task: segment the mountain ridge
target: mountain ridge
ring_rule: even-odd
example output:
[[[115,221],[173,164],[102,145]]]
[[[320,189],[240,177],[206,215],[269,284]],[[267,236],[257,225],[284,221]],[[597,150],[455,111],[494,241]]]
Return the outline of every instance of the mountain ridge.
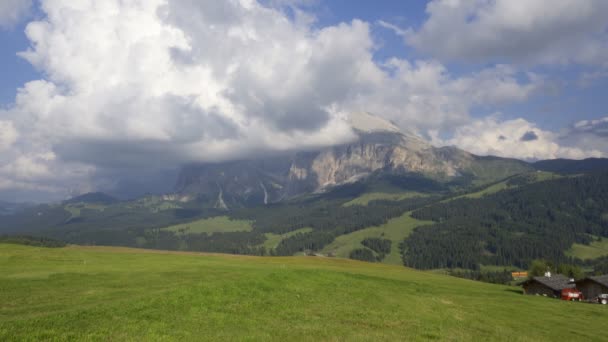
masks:
[[[401,131],[395,124],[368,113],[355,113],[347,120],[359,138],[351,143],[327,147],[317,151],[299,152],[283,156],[264,159],[232,161],[223,163],[193,164],[183,167],[176,183],[175,192],[178,196],[190,198],[200,198],[218,208],[227,208],[233,206],[274,203],[309,193],[320,193],[334,187],[359,181],[377,172],[400,175],[419,174],[432,179],[447,181],[459,178],[482,182],[495,180],[518,173],[532,170],[531,166],[524,162],[513,159],[495,157],[491,158],[479,157],[453,146],[435,147],[415,134]],[[498,160],[504,165],[498,168],[493,166]],[[506,173],[500,170],[513,170]],[[491,173],[500,173],[496,177]]]

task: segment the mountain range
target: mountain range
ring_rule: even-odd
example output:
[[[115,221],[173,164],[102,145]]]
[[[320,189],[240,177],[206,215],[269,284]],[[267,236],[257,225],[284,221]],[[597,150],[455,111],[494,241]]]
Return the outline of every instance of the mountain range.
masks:
[[[535,259],[545,259],[555,263],[569,263],[597,271],[608,270],[608,159],[526,161],[488,156],[477,156],[455,147],[435,147],[415,134],[400,131],[394,124],[367,113],[356,113],[349,121],[357,137],[355,141],[314,151],[295,152],[264,158],[183,166],[173,192],[161,195],[149,195],[123,201],[103,193],[85,194],[63,202],[28,206],[0,203],[0,233],[39,236],[82,245],[113,245],[145,248],[264,255],[283,255],[306,254],[341,257],[403,265],[424,269],[468,269],[476,272],[500,269],[526,269]]]
[[[435,147],[414,134],[401,132],[394,124],[367,113],[354,113],[348,120],[357,135],[357,140],[351,143],[327,148],[318,151],[302,152],[264,159],[233,161],[225,163],[190,165],[183,168],[176,183],[176,196],[184,200],[196,198],[217,208],[226,209],[230,207],[276,203],[310,193],[320,193],[335,187],[363,180],[372,175],[416,175],[446,183],[459,183],[465,185],[489,183],[512,175],[532,170],[534,166],[518,160],[494,157],[480,157],[454,147]]]

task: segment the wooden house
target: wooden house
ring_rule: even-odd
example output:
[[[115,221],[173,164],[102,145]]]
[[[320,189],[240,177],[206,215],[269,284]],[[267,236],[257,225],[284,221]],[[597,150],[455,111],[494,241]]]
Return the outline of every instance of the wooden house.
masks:
[[[575,288],[575,284],[567,277],[560,274],[554,275],[548,274],[548,276],[536,277],[531,278],[522,283],[524,294],[533,295],[540,295],[559,298],[561,295],[561,291],[566,288]]]
[[[601,294],[608,294],[608,275],[602,275],[600,276],[592,276],[576,281],[576,286],[583,294],[585,298],[589,300],[593,300]]]

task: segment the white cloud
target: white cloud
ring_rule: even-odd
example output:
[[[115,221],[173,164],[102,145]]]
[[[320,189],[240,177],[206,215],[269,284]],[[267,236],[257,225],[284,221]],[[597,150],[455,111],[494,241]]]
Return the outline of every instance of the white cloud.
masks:
[[[26,17],[29,13],[31,9],[32,4],[32,0],[2,0],[0,3],[0,28],[10,28]]]
[[[478,155],[493,155],[497,156],[533,160],[561,158],[580,159],[588,157],[602,157],[608,155],[608,149],[601,149],[601,145],[589,146],[586,150],[575,145],[569,145],[562,142],[564,137],[552,132],[540,129],[533,123],[521,118],[517,119],[502,121],[495,115],[457,128],[451,138],[443,140],[434,135],[433,143],[437,145],[454,145]]]
[[[405,37],[408,32],[408,31],[401,28],[396,25],[393,24],[383,20],[380,20],[376,23],[380,26],[393,32],[394,34]]]
[[[92,188],[100,174],[114,174],[108,169],[164,168],[194,161],[217,161],[297,149],[310,149],[347,141],[354,136],[342,117],[349,111],[369,111],[395,121],[403,128],[420,131],[442,129],[469,122],[469,110],[476,107],[523,101],[543,87],[542,77],[499,65],[461,77],[451,75],[442,64],[434,61],[410,61],[394,58],[379,66],[373,58],[376,46],[367,23],[358,20],[322,28],[312,26],[313,19],[303,14],[293,21],[280,9],[263,6],[254,1],[197,1],[193,0],[97,1],[43,0],[40,6],[46,17],[27,26],[26,33],[33,47],[21,55],[43,72],[46,78],[26,83],[18,92],[14,107],[0,115],[16,133],[0,140],[0,146],[9,146],[10,152],[0,156],[0,182],[17,186],[61,189],[75,187]]]
[[[410,30],[405,36],[408,43],[421,51],[443,59],[484,62],[489,61],[516,61],[530,63],[566,63],[605,64],[608,57],[608,35],[606,31],[608,27],[608,0],[528,0],[524,1],[502,0],[432,0],[426,7],[428,18],[418,30]]]
[[[608,116],[593,120],[585,120],[577,122],[574,124],[561,135],[561,143],[577,146],[583,149],[590,150],[594,149],[602,151],[604,156],[608,156]]]
[[[4,151],[10,148],[14,144],[17,139],[19,134],[11,122],[7,121],[0,121],[0,152]]]
[[[442,64],[431,61],[418,61],[413,63],[400,59],[392,59],[384,66],[387,72],[381,74],[379,78],[369,83],[369,90],[362,92],[344,105],[352,111],[362,108],[373,113],[378,113],[397,123],[404,129],[424,131],[431,129],[448,129],[458,125],[466,124],[469,120],[469,113],[474,107],[524,101],[537,92],[544,88],[544,79],[533,74],[522,75],[512,68],[501,65],[476,72],[466,76],[458,77],[452,76]],[[518,81],[517,77],[522,77],[526,81]]]

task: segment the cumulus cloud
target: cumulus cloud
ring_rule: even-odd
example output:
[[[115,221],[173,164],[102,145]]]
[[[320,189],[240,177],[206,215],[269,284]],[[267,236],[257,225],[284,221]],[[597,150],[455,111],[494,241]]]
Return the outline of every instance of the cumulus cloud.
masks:
[[[542,77],[532,74],[522,74],[513,68],[501,65],[484,69],[466,76],[456,77],[449,72],[444,65],[433,61],[417,61],[413,63],[406,60],[394,58],[383,65],[387,72],[380,74],[381,77],[369,83],[368,91],[359,93],[355,98],[345,103],[345,107],[354,110],[364,108],[373,113],[378,113],[395,122],[405,129],[424,131],[432,129],[450,129],[455,126],[468,123],[470,110],[477,107],[524,101],[537,92],[542,91],[546,85]]]
[[[0,121],[0,152],[8,149],[14,144],[18,137],[18,133],[11,121]]]
[[[443,140],[434,135],[433,142],[437,145],[454,145],[478,155],[491,155],[531,160],[551,159],[558,158],[581,159],[588,157],[602,157],[607,155],[608,151],[600,145],[590,145],[583,149],[578,145],[567,144],[564,140],[567,135],[561,135],[553,132],[540,129],[533,123],[521,118],[510,120],[500,120],[498,114],[481,120],[477,120],[467,125],[461,126],[455,130],[453,137]]]
[[[594,120],[583,120],[578,122],[574,124],[572,129],[571,134],[575,135],[577,134],[588,135],[592,135],[601,138],[608,138],[608,117],[598,119]]]
[[[480,62],[493,61],[516,61],[528,63],[564,63],[605,64],[608,56],[608,35],[606,31],[608,27],[608,2],[603,0],[531,0],[523,1],[501,0],[434,0],[427,4],[426,10],[428,17],[419,29],[411,29],[404,34],[407,43],[421,51],[443,59]]]
[[[32,5],[32,0],[2,0],[0,3],[0,29],[5,28],[10,28],[12,27],[26,17],[29,13],[31,9]]]
[[[46,191],[77,188],[89,189],[108,180],[99,178],[127,170],[162,169],[190,162],[212,162],[301,149],[311,149],[349,141],[355,137],[344,119],[349,112],[368,111],[392,120],[404,128],[421,132],[467,124],[471,108],[523,101],[544,87],[545,80],[537,74],[519,72],[510,66],[498,65],[463,76],[454,76],[441,63],[434,61],[411,61],[395,58],[379,63],[373,59],[376,46],[368,23],[358,20],[320,28],[314,26],[310,15],[289,16],[280,8],[264,6],[255,1],[197,1],[191,0],[99,1],[44,0],[39,3],[45,18],[28,24],[26,32],[32,47],[20,55],[45,74],[44,78],[27,83],[18,90],[14,107],[0,114],[0,147],[10,152],[0,155],[0,187],[42,188]],[[293,2],[280,2],[280,6],[293,6]]]
[[[584,120],[577,122],[562,133],[560,138],[562,143],[580,147],[580,148],[589,150],[596,149],[602,151],[604,156],[608,156],[608,116],[593,120]]]

